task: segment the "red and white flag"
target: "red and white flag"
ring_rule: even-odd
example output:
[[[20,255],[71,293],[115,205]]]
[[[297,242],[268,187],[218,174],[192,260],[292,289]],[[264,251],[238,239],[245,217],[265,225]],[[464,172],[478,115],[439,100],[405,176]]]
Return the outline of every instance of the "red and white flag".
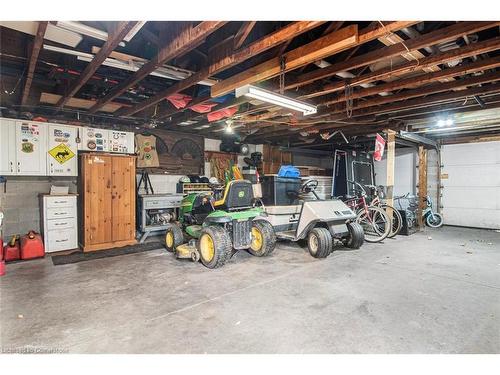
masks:
[[[375,146],[375,150],[373,156],[375,161],[381,161],[382,158],[384,153],[385,143],[385,139],[379,134],[376,135]]]

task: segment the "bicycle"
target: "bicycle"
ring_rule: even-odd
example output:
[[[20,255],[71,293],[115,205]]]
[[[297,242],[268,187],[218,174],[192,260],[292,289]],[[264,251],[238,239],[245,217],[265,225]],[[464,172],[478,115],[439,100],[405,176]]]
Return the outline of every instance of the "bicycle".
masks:
[[[352,196],[338,197],[350,208],[357,214],[356,222],[362,226],[365,234],[365,241],[374,243],[383,241],[390,233],[391,229],[389,216],[387,214],[382,208],[369,205],[366,200],[367,195],[365,190],[360,184],[353,181],[347,181],[359,188],[360,195],[351,197]]]
[[[386,238],[392,238],[396,236],[400,232],[402,227],[403,221],[402,217],[399,211],[382,200],[385,196],[382,185],[377,187],[373,185],[364,185],[372,190],[372,195],[374,198],[370,201],[370,205],[376,206],[381,208],[385,210],[389,217],[392,217],[392,224],[390,233]]]

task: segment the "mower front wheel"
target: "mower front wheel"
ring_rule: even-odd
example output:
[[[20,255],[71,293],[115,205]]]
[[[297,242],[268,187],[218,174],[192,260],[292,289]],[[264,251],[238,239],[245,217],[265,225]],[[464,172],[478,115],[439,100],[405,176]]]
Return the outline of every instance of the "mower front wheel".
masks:
[[[202,229],[200,235],[198,242],[198,248],[202,264],[208,268],[212,269],[220,267],[224,265],[231,255],[232,245],[230,235],[223,227],[215,226],[207,226]]]
[[[309,252],[313,257],[318,258],[325,258],[332,252],[333,246],[333,240],[331,235],[327,228],[318,227],[311,230],[308,235],[307,241]]]
[[[167,224],[166,232],[165,237],[165,246],[168,252],[174,252],[176,247],[180,245],[184,242],[184,238],[183,233],[180,227],[174,224]]]
[[[251,234],[252,238],[251,246],[248,250],[249,253],[255,256],[261,257],[270,255],[274,251],[276,242],[276,238],[273,227],[270,223],[264,220],[255,220],[252,224]]]

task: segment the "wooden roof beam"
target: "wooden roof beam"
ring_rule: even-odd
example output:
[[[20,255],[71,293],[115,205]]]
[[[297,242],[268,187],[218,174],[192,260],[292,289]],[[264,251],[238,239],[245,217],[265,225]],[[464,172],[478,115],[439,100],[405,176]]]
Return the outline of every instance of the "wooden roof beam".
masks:
[[[486,22],[462,22],[425,34],[420,37],[406,41],[402,43],[384,47],[366,54],[357,56],[347,61],[334,64],[325,68],[315,70],[304,74],[288,84],[285,88],[290,89],[302,86],[324,78],[326,78],[341,72],[368,65],[410,51],[414,51],[424,47],[452,40],[467,34],[476,32],[500,25],[500,22],[494,21]]]
[[[58,108],[62,108],[85,84],[94,74],[101,65],[109,56],[134,26],[137,22],[131,22],[119,21],[108,35],[108,38],[103,46],[92,60],[86,67],[77,80],[73,82],[68,91],[65,95],[63,95],[56,105]]]
[[[284,54],[283,57],[286,63],[285,71],[293,70],[312,62],[342,51],[358,44],[358,30],[357,25],[351,25],[336,32],[317,39],[312,42]],[[218,83],[211,87],[211,96],[216,97],[226,94],[241,86],[265,80],[278,75],[281,71],[281,57],[276,57]]]
[[[40,51],[43,44],[44,36],[47,28],[48,22],[46,21],[42,21],[38,23],[37,33],[36,32],[30,56],[26,79],[23,91],[21,102],[22,106],[26,105],[29,95],[39,54]]]
[[[282,43],[287,40],[314,28],[324,23],[324,21],[298,21],[290,24],[260,39],[241,49],[234,51],[232,47],[232,39],[220,47],[222,50],[213,51],[209,59],[211,61],[209,65],[186,79],[175,84],[167,89],[160,92],[154,96],[138,104],[120,115],[128,116],[138,112],[163,100],[168,96],[179,92],[211,76],[236,65],[252,57],[268,50]]]
[[[361,109],[354,111],[352,116],[356,117],[389,113],[424,107],[431,105],[435,103],[457,101],[470,96],[488,94],[500,91],[500,84],[496,83],[492,83],[487,85],[436,95],[383,105],[378,105]],[[261,139],[268,137],[278,137],[283,136],[295,131],[306,131],[309,129],[321,130],[331,128],[331,124],[299,126],[299,125],[276,131],[255,134]],[[344,120],[348,118],[345,113],[336,113],[316,120],[326,123],[332,121]]]
[[[156,56],[128,78],[115,87],[104,97],[98,100],[96,104],[90,109],[90,113],[94,113],[107,103],[111,101],[138,83],[152,72],[167,62],[177,57],[182,55],[203,43],[206,37],[224,25],[226,21],[204,21],[195,26],[184,26],[179,33],[165,44],[158,52]]]
[[[484,60],[479,60],[473,63],[462,65],[447,69],[402,79],[368,88],[359,90],[352,93],[349,98],[352,99],[356,99],[373,95],[376,95],[382,92],[397,90],[410,87],[421,86],[431,83],[444,78],[454,77],[473,73],[486,70],[493,69],[500,66],[500,56]],[[323,101],[316,104],[329,105],[339,103],[345,101],[345,95],[339,94],[335,99]]]
[[[234,38],[234,47],[235,49],[239,49],[243,44],[254,27],[256,23],[256,21],[245,21],[237,33]]]
[[[483,84],[493,82],[500,80],[500,72],[493,72],[469,78],[443,83],[439,83],[425,87],[411,90],[397,94],[388,96],[378,97],[364,101],[360,101],[352,107],[353,111],[363,108],[405,100],[417,97],[424,96],[451,90],[457,90],[480,84]],[[345,103],[338,103],[333,107],[325,108],[323,112],[329,114],[342,112],[346,111]],[[489,63],[493,66],[498,66],[498,59],[493,60],[495,61]]]
[[[435,65],[442,64],[455,60],[461,59],[488,52],[500,49],[500,37],[496,37],[470,45],[459,48],[427,57],[420,60],[418,62],[414,61],[409,62],[393,67],[388,67],[353,78],[325,85],[321,90],[316,87],[311,87],[309,94],[300,96],[302,99],[320,96],[335,92],[344,89],[347,82],[351,87],[359,85],[362,83],[367,83],[388,78],[398,74],[405,73]]]

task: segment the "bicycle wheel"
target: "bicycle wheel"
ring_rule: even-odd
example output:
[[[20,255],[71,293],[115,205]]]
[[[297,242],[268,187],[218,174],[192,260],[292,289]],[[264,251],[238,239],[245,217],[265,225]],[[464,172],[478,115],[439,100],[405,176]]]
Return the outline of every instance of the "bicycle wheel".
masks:
[[[389,234],[391,230],[390,220],[386,212],[381,208],[373,206],[368,206],[366,211],[363,209],[359,211],[357,217],[356,222],[360,224],[363,228],[365,235],[365,241],[370,242],[379,242],[385,239]]]
[[[392,217],[392,225],[391,230],[387,238],[392,238],[396,236],[400,231],[402,227],[402,217],[399,211],[397,210],[393,207],[386,204],[381,205],[381,207],[385,210],[389,217],[388,209],[392,209],[393,214]]]
[[[443,218],[441,214],[437,213],[430,213],[426,218],[426,224],[431,227],[434,228],[438,228],[442,226],[443,224]]]

